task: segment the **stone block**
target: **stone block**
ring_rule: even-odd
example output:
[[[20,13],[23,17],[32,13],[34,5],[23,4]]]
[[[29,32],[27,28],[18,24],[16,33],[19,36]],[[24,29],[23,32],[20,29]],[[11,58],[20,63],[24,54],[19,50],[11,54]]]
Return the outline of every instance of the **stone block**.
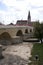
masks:
[[[0,58],[1,60],[3,56],[2,55],[2,45],[0,45]]]
[[[18,43],[22,43],[23,41],[20,37],[16,37],[12,39],[12,42],[13,44]]]

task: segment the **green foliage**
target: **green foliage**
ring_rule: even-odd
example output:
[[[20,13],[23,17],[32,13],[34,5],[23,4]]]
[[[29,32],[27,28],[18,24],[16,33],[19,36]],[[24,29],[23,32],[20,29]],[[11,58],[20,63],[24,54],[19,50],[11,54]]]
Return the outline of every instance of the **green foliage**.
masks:
[[[41,40],[41,44],[42,43],[43,35],[43,23],[40,24],[39,22],[37,23],[36,24],[34,28],[34,36],[40,40]]]
[[[36,62],[35,61],[36,61],[37,65],[43,65],[43,44],[37,44],[39,43],[33,45],[32,54],[31,52],[32,56],[32,61]],[[34,59],[36,54],[37,56],[38,54],[39,59],[38,62],[35,60]]]

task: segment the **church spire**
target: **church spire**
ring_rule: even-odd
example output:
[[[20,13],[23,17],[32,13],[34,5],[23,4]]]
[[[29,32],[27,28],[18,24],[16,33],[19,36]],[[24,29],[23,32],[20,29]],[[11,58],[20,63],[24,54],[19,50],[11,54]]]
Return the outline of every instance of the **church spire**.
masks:
[[[29,10],[28,16],[28,20],[31,18],[30,13],[30,12]]]
[[[27,23],[31,22],[31,17],[30,12],[29,10],[28,17]]]

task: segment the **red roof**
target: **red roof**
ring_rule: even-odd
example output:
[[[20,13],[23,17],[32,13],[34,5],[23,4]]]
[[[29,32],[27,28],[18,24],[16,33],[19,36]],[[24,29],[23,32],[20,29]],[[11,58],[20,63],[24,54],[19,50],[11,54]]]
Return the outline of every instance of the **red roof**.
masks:
[[[30,24],[23,24],[25,25],[19,24],[14,25],[17,26],[33,26]]]
[[[18,26],[32,26],[32,25],[31,21],[28,25],[27,23],[27,20],[18,20],[16,24]],[[22,23],[23,21],[25,23]],[[20,21],[21,23],[19,23]]]

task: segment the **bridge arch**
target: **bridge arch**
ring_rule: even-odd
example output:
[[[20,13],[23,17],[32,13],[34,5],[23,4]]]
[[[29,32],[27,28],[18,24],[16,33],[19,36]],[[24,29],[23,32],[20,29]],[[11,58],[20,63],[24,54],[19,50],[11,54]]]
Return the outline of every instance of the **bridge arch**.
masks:
[[[18,30],[16,34],[16,36],[23,36],[23,34],[22,30]]]
[[[11,39],[11,37],[9,33],[8,32],[4,32],[0,35],[0,39],[7,39],[7,40]]]
[[[28,29],[25,29],[25,33],[27,34],[28,33]]]

